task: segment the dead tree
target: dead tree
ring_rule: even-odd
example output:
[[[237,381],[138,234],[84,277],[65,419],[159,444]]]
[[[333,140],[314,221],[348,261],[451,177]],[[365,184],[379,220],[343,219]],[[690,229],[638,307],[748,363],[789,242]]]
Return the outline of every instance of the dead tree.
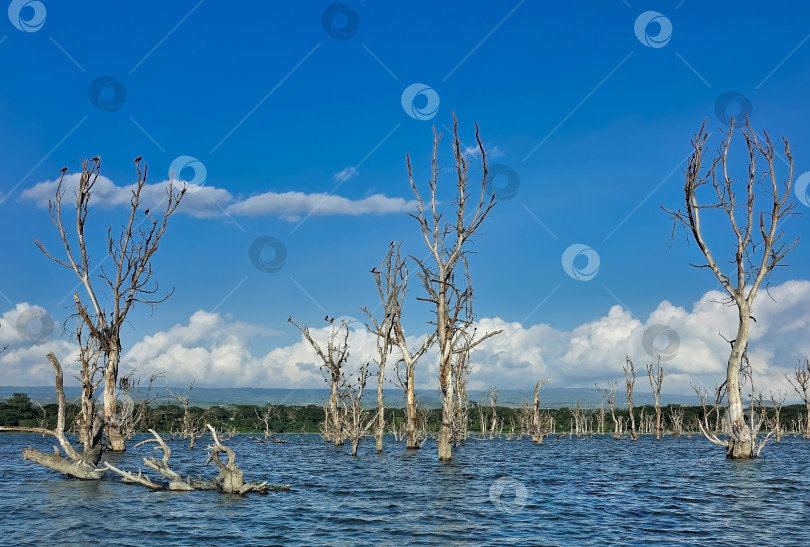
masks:
[[[451,441],[454,446],[458,446],[466,441],[468,437],[470,404],[467,389],[468,378],[472,371],[472,364],[470,358],[470,351],[462,351],[454,356],[452,364],[454,391],[453,411],[451,421]]]
[[[539,445],[549,435],[554,432],[554,425],[553,418],[547,413],[541,415],[540,400],[540,388],[549,382],[550,378],[545,381],[536,383],[534,387],[534,398],[533,403],[530,407],[527,400],[522,404],[519,412],[521,427],[523,434],[530,436],[533,442]]]
[[[206,433],[206,423],[210,414],[210,408],[203,411],[203,414],[198,414],[191,410],[190,399],[190,394],[193,388],[195,382],[193,380],[182,396],[175,393],[167,386],[167,391],[175,400],[181,404],[184,410],[183,418],[179,420],[181,438],[184,440],[189,440],[189,449],[194,449],[197,440],[201,439]]]
[[[626,362],[623,368],[625,377],[627,405],[630,425],[630,438],[633,442],[638,440],[638,432],[636,426],[633,401],[633,393],[636,376],[633,362],[629,356],[626,356]]]
[[[414,351],[408,344],[401,320],[409,273],[405,260],[400,253],[401,244],[391,243],[389,251],[380,268],[380,272],[372,271],[376,278],[385,319],[390,321],[390,331],[384,328],[373,328],[378,332],[389,332],[390,342],[400,350],[400,357],[395,366],[396,383],[403,391],[406,406],[404,431],[407,449],[417,449],[421,447],[415,386],[415,366],[417,362],[432,344],[435,339],[435,333],[426,336],[419,348]],[[378,407],[380,407],[381,395],[381,382],[378,376]],[[379,428],[384,422],[383,417],[378,417],[378,438],[381,434]],[[386,325],[384,320],[380,326]]]
[[[674,439],[680,437],[683,432],[684,418],[684,412],[683,408],[670,406],[669,417],[671,434]]]
[[[572,419],[570,425],[570,435],[575,435],[579,438],[584,432],[584,425],[585,409],[582,408],[579,400],[577,400],[574,407],[569,409],[572,414]]]
[[[663,376],[663,368],[661,364],[661,359],[659,354],[656,364],[650,363],[647,364],[647,371],[652,393],[654,398],[654,404],[656,417],[655,426],[655,436],[656,440],[660,440],[663,430],[662,413],[660,405],[660,396],[662,388]]]
[[[405,281],[402,277],[404,264],[400,262],[400,244],[395,247],[392,243],[379,269],[373,267],[371,272],[375,280],[382,309],[383,320],[378,321],[370,311],[364,307],[360,309],[368,316],[370,323],[366,324],[367,329],[376,336],[377,356],[377,401],[378,405],[377,422],[375,433],[376,450],[380,453],[383,449],[383,439],[385,431],[384,385],[385,377],[385,368],[395,345],[395,325],[399,322],[404,295]]]
[[[429,259],[414,259],[419,267],[418,275],[427,294],[423,300],[431,304],[435,317],[432,323],[435,328],[439,365],[439,385],[442,401],[442,422],[438,439],[438,454],[440,462],[452,459],[452,437],[455,402],[455,389],[453,364],[455,356],[470,351],[486,339],[500,332],[492,332],[477,336],[472,326],[474,319],[472,310],[473,292],[466,255],[468,244],[495,205],[495,193],[487,197],[488,170],[485,150],[476,124],[476,140],[482,160],[482,175],[476,201],[470,203],[471,196],[468,181],[468,161],[458,133],[458,122],[453,116],[453,147],[456,182],[454,221],[445,222],[439,210],[439,199],[437,195],[439,171],[439,145],[441,137],[434,128],[432,167],[429,181],[430,202],[428,211],[414,181],[411,162],[408,155],[407,162],[409,179],[418,203],[416,213],[411,215],[419,223],[424,240],[429,250]],[[459,265],[464,273],[457,276]]]
[[[80,398],[82,410],[76,420],[81,420],[81,425],[78,429],[80,442],[84,448],[80,451],[72,446],[65,433],[65,417],[67,405],[63,387],[63,374],[61,366],[55,354],[50,353],[46,356],[55,372],[55,388],[58,404],[57,422],[55,429],[0,426],[0,431],[10,431],[39,433],[52,436],[57,440],[65,456],[60,453],[59,448],[55,446],[53,453],[46,453],[32,447],[22,450],[23,458],[71,477],[83,480],[98,480],[104,472],[96,467],[101,458],[102,444],[103,419],[96,411],[95,406],[94,391],[101,380],[98,367],[99,351],[92,341],[85,341],[79,337],[80,347],[82,393]]]
[[[795,368],[792,374],[792,378],[783,372],[783,374],[795,391],[805,404],[806,410],[806,417],[803,423],[804,427],[800,428],[802,437],[806,438],[810,438],[810,359],[805,358],[803,363],[800,361],[799,365]]]
[[[264,426],[263,439],[255,436],[251,436],[251,439],[258,443],[277,443],[286,444],[288,441],[274,437],[271,432],[270,423],[275,406],[267,402],[264,407],[264,412],[260,415],[257,409],[254,411],[260,423]]]
[[[291,317],[287,320],[299,330],[321,360],[321,368],[326,374],[326,381],[330,387],[330,396],[325,407],[325,420],[324,439],[328,442],[333,442],[339,446],[344,444],[342,421],[339,409],[340,399],[339,393],[342,377],[342,370],[349,357],[349,344],[348,340],[350,332],[348,319],[343,319],[337,326],[332,317],[331,328],[327,341],[326,351],[322,350],[320,345],[314,340],[309,329],[305,324],[298,325]]]
[[[131,439],[146,419],[149,412],[149,405],[158,399],[151,395],[153,382],[164,373],[157,373],[150,376],[149,381],[144,393],[141,386],[140,380],[133,369],[129,374],[119,379],[118,393],[121,400],[112,423],[117,431],[121,433],[126,441]]]
[[[542,382],[538,381],[534,387],[534,396],[532,410],[532,440],[538,444],[541,444],[545,436],[553,432],[553,428],[548,427],[548,421],[544,421],[541,419],[540,408],[540,389],[550,381],[548,378],[547,380]]]
[[[768,428],[773,432],[775,442],[779,444],[784,433],[781,418],[781,413],[787,394],[778,389],[777,392],[770,391],[769,398],[772,406],[773,414],[772,418],[765,413],[763,404],[763,413],[767,421]],[[760,400],[762,397],[760,393]]]
[[[376,417],[369,419],[369,414],[362,404],[362,400],[369,376],[368,364],[364,363],[360,367],[356,379],[352,382],[343,377],[340,396],[343,413],[342,419],[343,429],[342,437],[348,439],[352,446],[352,456],[357,456],[357,450],[361,439],[366,436],[371,428],[375,423]]]
[[[693,152],[688,163],[684,188],[685,211],[667,211],[694,239],[704,258],[703,262],[693,266],[710,269],[729,295],[729,302],[736,306],[738,313],[737,331],[731,347],[726,374],[727,410],[730,427],[728,440],[722,441],[715,436],[706,437],[726,448],[727,458],[746,459],[756,457],[761,448],[744,415],[740,379],[741,364],[748,347],[749,328],[754,300],[761,286],[799,240],[788,243],[782,241],[781,223],[792,213],[795,203],[790,201],[793,178],[793,156],[787,139],[782,139],[788,166],[788,177],[780,184],[775,165],[777,153],[767,133],[763,131],[761,137],[752,129],[748,118],[740,129],[748,151],[748,173],[743,179],[732,175],[729,157],[732,139],[736,132],[733,119],[716,157],[704,167],[704,151],[708,134],[705,129],[705,121],[692,141]],[[720,211],[720,217],[726,217],[730,225],[734,251],[731,261],[733,273],[725,274],[707,243],[702,214],[707,211]],[[708,184],[711,188],[708,197],[698,196]],[[766,167],[761,171],[756,163],[763,159]],[[758,198],[765,201],[761,210],[757,208]]]
[[[693,384],[690,384],[701,402],[703,413],[702,420],[698,420],[698,425],[701,432],[705,432],[704,435],[708,434],[716,437],[722,426],[719,413],[725,393],[725,383],[719,385],[715,387],[713,398],[710,398],[707,388],[700,388]],[[714,416],[713,422],[710,418]]]
[[[500,430],[502,429],[502,421],[497,414],[497,404],[499,393],[497,387],[493,387],[490,391],[489,395],[490,401],[491,412],[489,432],[489,439],[491,440],[500,434]]]
[[[611,380],[607,381],[606,388],[602,389],[597,383],[595,387],[602,397],[603,401],[608,404],[614,428],[613,436],[615,440],[621,437],[620,429],[621,431],[621,426],[615,412],[616,386],[616,382]]]
[[[49,214],[58,231],[65,253],[65,258],[60,258],[49,252],[40,240],[36,238],[36,245],[51,260],[75,273],[84,288],[89,307],[82,300],[78,293],[74,294],[75,306],[91,337],[96,340],[103,354],[103,370],[105,377],[104,400],[105,433],[111,450],[125,451],[125,433],[117,428],[117,398],[118,370],[121,352],[120,332],[134,303],[142,303],[153,306],[171,297],[173,289],[163,296],[157,296],[159,289],[157,283],[153,281],[152,260],[166,231],[169,219],[176,210],[186,192],[186,188],[176,192],[171,182],[167,188],[166,206],[157,218],[150,213],[149,205],[142,211],[142,192],[146,185],[147,167],[145,163],[141,169],[140,157],[135,160],[137,179],[131,190],[129,216],[121,232],[114,235],[111,226],[107,231],[106,246],[112,269],[99,265],[99,275],[92,271],[85,230],[95,185],[100,173],[100,158],[82,161],[82,170],[75,193],[75,234],[71,236],[63,220],[62,203],[67,191],[64,186],[65,170],[61,175],[53,201],[49,202]]]

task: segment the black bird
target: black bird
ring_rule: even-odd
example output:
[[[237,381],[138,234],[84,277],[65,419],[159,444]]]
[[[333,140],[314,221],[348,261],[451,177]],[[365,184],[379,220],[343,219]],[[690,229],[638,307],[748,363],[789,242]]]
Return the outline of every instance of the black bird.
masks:
[[[95,157],[90,160],[94,162],[98,162],[100,161],[100,157],[98,156]]]
[[[333,316],[330,320],[330,323],[333,324],[335,319]]]
[[[136,163],[136,164],[142,160],[142,156],[139,155],[136,159],[135,157],[134,163]]]
[[[146,209],[145,212],[146,215],[149,215],[149,209]]]
[[[288,322],[292,322],[292,318],[291,315],[288,319]]]
[[[376,273],[376,267],[373,267],[370,272],[371,273],[373,274]]]
[[[329,321],[328,313],[324,318],[325,321]]]
[[[60,169],[60,170],[63,174],[67,172],[68,170],[67,166]]]

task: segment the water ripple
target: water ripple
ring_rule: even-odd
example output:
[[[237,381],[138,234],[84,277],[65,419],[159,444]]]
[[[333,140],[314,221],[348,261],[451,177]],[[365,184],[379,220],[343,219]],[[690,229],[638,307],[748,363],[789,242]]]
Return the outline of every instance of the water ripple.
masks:
[[[283,545],[400,545],[404,543],[419,545],[561,545],[576,544],[603,545],[748,543],[777,537],[782,544],[810,544],[810,534],[804,522],[810,507],[810,477],[804,472],[810,462],[807,441],[789,438],[767,448],[760,460],[745,462],[726,461],[716,448],[699,438],[628,441],[563,439],[538,446],[526,441],[472,441],[456,451],[453,463],[437,463],[434,444],[412,452],[388,439],[385,453],[375,454],[372,441],[361,444],[361,457],[353,458],[348,447],[334,448],[312,435],[289,436],[289,444],[256,444],[243,436],[230,440],[247,479],[294,484],[290,492],[243,498],[211,492],[178,493],[152,492],[112,480],[85,482],[70,480],[21,459],[21,450],[30,444],[49,451],[51,442],[34,435],[9,434],[0,436],[0,474],[15,478],[17,487],[0,490],[3,544],[42,544],[79,545],[114,542],[120,545]],[[215,469],[205,466],[204,444],[191,451],[182,443],[173,443],[172,467],[182,472],[212,477]],[[155,454],[148,446],[108,458],[115,465],[129,469],[143,468],[141,458]]]

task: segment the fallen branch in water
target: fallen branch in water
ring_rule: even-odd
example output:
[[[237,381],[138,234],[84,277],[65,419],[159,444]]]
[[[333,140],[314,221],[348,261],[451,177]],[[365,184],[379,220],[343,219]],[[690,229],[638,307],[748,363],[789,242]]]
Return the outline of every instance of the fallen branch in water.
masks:
[[[196,479],[189,477],[185,477],[170,468],[169,462],[171,455],[171,449],[154,429],[149,430],[154,437],[137,444],[135,448],[148,443],[157,443],[164,454],[162,460],[143,458],[143,464],[155,471],[169,482],[155,482],[140,471],[136,474],[116,468],[105,461],[104,468],[117,474],[122,477],[122,482],[130,484],[139,484],[153,490],[185,491],[204,490],[218,490],[224,493],[244,495],[249,492],[264,494],[274,491],[290,490],[290,484],[280,485],[270,485],[266,482],[244,482],[243,472],[236,464],[236,456],[233,450],[221,443],[213,426],[206,424],[212,435],[214,444],[208,447],[209,455],[206,465],[213,461],[219,470],[218,476],[211,480]],[[219,454],[227,455],[227,462],[220,461]]]

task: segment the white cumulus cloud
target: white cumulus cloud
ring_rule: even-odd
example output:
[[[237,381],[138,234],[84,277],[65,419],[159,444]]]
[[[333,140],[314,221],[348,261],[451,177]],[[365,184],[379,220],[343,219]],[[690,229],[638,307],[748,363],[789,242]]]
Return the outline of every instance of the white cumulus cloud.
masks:
[[[275,216],[291,222],[297,221],[306,216],[385,214],[412,211],[416,206],[416,201],[376,194],[357,200],[327,193],[279,192],[267,192],[245,197],[236,197],[223,188],[205,185],[193,187],[184,197],[178,210],[197,218],[222,218],[228,216]],[[93,201],[99,206],[109,208],[128,206],[135,184],[118,186],[108,178],[100,175],[95,183]],[[45,208],[54,198],[58,184],[58,180],[49,180],[37,184],[23,191],[21,197]],[[171,182],[167,180],[158,183],[145,185],[141,197],[144,207],[158,211],[166,204],[167,189]],[[80,178],[79,172],[65,175],[63,182],[66,202],[72,201]],[[334,176],[346,181],[356,173],[353,167],[348,167]]]
[[[485,341],[472,354],[473,369],[469,389],[530,389],[536,381],[550,378],[554,387],[589,387],[612,379],[623,380],[622,366],[626,355],[633,357],[638,375],[637,392],[648,391],[645,364],[655,359],[649,352],[667,352],[662,363],[665,370],[664,393],[690,394],[692,383],[712,389],[723,380],[730,346],[726,339],[735,338],[736,310],[721,303],[723,294],[710,290],[688,309],[663,301],[645,319],[638,318],[616,305],[603,315],[567,331],[544,324],[527,325],[498,318],[482,318],[474,324],[479,333],[502,330],[504,332]],[[302,335],[292,344],[276,347],[262,356],[251,349],[253,338],[275,334],[266,327],[242,322],[217,313],[199,311],[191,315],[187,323],[147,336],[124,351],[122,370],[136,368],[142,377],[165,370],[170,385],[183,385],[195,379],[198,385],[230,387],[325,387],[318,357]],[[749,358],[754,370],[756,387],[766,395],[777,388],[794,395],[781,373],[796,367],[798,360],[810,355],[810,281],[789,281],[769,289],[770,297],[760,298],[755,305],[749,345]],[[0,356],[0,385],[43,385],[52,383],[52,372],[43,355],[54,350],[70,362],[76,357],[71,344],[55,337],[38,345],[26,341],[15,326],[22,314],[37,315],[45,309],[20,303],[1,317],[0,342],[10,348]],[[350,325],[350,369],[375,358],[376,343],[356,319]],[[436,389],[437,361],[435,352],[428,352],[418,364],[417,388]],[[332,325],[311,328],[312,337],[325,349]],[[409,338],[412,347],[418,347],[424,334]],[[387,376],[394,378],[393,366]]]

